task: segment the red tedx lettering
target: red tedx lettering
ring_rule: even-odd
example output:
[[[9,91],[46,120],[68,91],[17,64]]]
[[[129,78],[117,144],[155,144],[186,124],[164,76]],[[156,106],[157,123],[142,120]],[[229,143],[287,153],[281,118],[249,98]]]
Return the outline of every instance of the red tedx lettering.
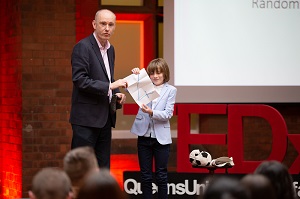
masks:
[[[299,174],[300,172],[300,135],[298,134],[292,134],[288,135],[288,136],[293,145],[296,149],[298,153],[298,156],[289,169],[289,172],[292,174]]]
[[[178,104],[177,107],[178,122],[177,123],[178,128],[177,137],[177,172],[207,172],[207,169],[198,169],[192,168],[188,158],[190,152],[189,145],[194,144],[205,144],[222,145],[226,145],[226,134],[196,134],[190,134],[190,114],[196,113],[197,114],[226,114],[227,105],[223,104]]]
[[[270,156],[269,155],[268,160],[277,160],[281,162],[284,158],[286,152],[287,146],[287,128],[284,119],[278,111],[272,107],[265,105],[254,105],[249,104],[245,105],[228,105],[228,156],[234,157],[234,161],[235,165],[229,172],[236,173],[249,173],[254,171],[257,166],[262,162],[260,161],[245,161],[244,156],[244,145],[243,130],[242,121],[243,117],[254,116],[263,118],[268,121],[272,129],[272,148]]]
[[[204,104],[176,104],[175,107],[174,114],[178,116],[177,149],[177,172],[191,172],[196,173],[207,172],[207,169],[192,168],[188,158],[190,151],[189,146],[193,144],[228,145],[228,156],[233,158],[235,165],[234,167],[228,170],[228,173],[240,173],[242,174],[254,172],[255,168],[263,161],[245,161],[243,152],[244,150],[243,123],[243,117],[260,117],[266,120],[270,124],[272,131],[272,147],[271,152],[267,160],[274,160],[283,161],[287,148],[287,141],[289,139],[298,153],[298,155],[289,169],[291,174],[298,174],[300,171],[300,134],[288,134],[288,132],[284,118],[282,116],[277,110],[270,106],[261,104]],[[219,134],[210,134],[206,133],[196,134],[191,134],[190,123],[191,114],[228,114],[228,132]],[[134,104],[125,104],[123,111],[124,115],[136,115],[138,107]]]

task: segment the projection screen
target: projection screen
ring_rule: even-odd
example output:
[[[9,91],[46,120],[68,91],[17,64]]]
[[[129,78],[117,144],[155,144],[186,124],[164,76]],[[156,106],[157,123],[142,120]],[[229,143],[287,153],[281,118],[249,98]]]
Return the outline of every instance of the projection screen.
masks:
[[[296,0],[271,0],[267,1],[253,0],[164,0],[164,57],[168,63],[171,71],[171,78],[170,83],[178,88],[177,103],[275,103],[300,102],[300,3]]]

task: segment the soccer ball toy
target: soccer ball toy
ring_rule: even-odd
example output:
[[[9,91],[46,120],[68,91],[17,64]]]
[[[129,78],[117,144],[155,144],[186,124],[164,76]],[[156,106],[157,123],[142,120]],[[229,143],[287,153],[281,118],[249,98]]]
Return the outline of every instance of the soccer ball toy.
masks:
[[[198,149],[196,149],[192,151],[189,156],[189,159],[193,167],[194,166],[209,166],[212,159],[211,155],[207,152],[205,151],[201,151]]]
[[[199,149],[194,149],[196,150],[191,151],[189,155],[189,159],[190,163],[194,166],[198,166],[198,162],[200,165],[200,161],[197,161],[198,157],[199,155],[200,157],[200,153],[201,153]]]

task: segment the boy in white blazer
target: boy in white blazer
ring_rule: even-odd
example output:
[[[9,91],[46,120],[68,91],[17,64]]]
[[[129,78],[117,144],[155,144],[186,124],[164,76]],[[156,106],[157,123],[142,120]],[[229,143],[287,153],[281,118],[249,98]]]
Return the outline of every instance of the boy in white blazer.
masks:
[[[155,87],[160,96],[146,105],[144,103],[139,109],[132,127],[131,132],[139,136],[137,141],[138,151],[138,156],[141,174],[141,181],[143,196],[145,199],[152,198],[152,172],[153,158],[155,165],[155,176],[158,189],[158,199],[166,199],[168,196],[167,181],[168,183],[167,172],[167,168],[170,149],[170,144],[172,143],[170,127],[170,123],[169,121],[173,115],[175,101],[177,90],[175,87],[167,83],[170,77],[169,68],[165,60],[161,58],[158,58],[151,61],[147,67],[147,72]],[[133,74],[139,74],[139,68],[132,69]]]

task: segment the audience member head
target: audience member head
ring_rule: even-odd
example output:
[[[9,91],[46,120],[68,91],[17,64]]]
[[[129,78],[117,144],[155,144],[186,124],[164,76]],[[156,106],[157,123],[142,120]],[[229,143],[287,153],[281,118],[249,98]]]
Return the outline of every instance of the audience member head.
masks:
[[[96,171],[99,170],[99,169],[96,157],[93,148],[86,146],[82,147],[80,147],[73,149],[66,154],[63,161],[63,167],[65,171],[69,177],[72,183],[74,197],[76,198],[77,193],[79,188],[82,184],[84,178],[85,178],[86,174],[92,171]]]
[[[220,177],[214,177],[207,186],[204,192],[202,199],[250,199],[249,193],[247,189],[242,185],[241,184],[239,180],[235,178],[227,176],[222,176]]]
[[[98,198],[105,199],[125,199],[126,197],[125,193],[122,191],[118,183],[115,178],[111,175],[109,170],[102,168],[99,170],[101,171],[91,174],[90,173],[84,181],[83,184],[79,190],[77,199],[100,199]]]
[[[71,182],[69,178],[65,172],[61,170],[53,168],[45,168],[41,170],[34,176],[32,183],[32,189],[29,193],[29,197],[32,199],[70,199],[71,197]]]
[[[251,199],[267,199],[265,198],[272,199],[276,199],[276,196],[275,191],[269,179],[263,175],[259,174],[247,174],[240,181],[242,185],[246,187],[249,191],[251,196]]]
[[[289,173],[288,169],[285,165],[280,162],[273,160],[271,161],[265,161],[260,164],[256,169],[254,173],[259,174],[265,175],[270,181],[272,184],[275,190],[277,199],[295,199],[296,197],[295,189],[293,185],[292,177]]]

